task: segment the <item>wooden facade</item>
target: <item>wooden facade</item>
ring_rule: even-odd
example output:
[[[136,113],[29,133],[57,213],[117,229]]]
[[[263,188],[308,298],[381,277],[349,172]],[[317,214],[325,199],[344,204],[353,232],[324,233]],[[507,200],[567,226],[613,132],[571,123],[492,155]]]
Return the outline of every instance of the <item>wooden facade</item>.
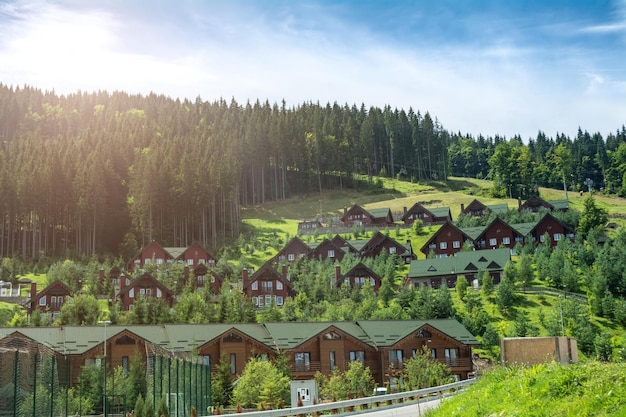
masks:
[[[35,310],[39,310],[42,314],[48,314],[53,320],[57,318],[63,305],[74,295],[73,291],[65,284],[58,280],[44,288],[41,292],[37,293],[37,285],[35,282],[31,282],[30,297],[25,306],[28,318]]]
[[[419,219],[425,225],[441,224],[452,220],[450,209],[447,207],[432,208],[428,209],[418,202],[408,209],[405,206],[403,210],[402,222],[406,225],[410,225]]]
[[[382,226],[388,226],[393,225],[394,221],[391,212],[389,208],[367,210],[355,203],[350,209],[344,209],[344,213],[340,219],[341,222],[346,226],[358,225],[371,226],[377,225]]]
[[[35,352],[44,349],[69,363],[70,377],[59,379],[74,386],[84,366],[97,366],[103,358],[106,344],[106,360],[108,372],[117,367],[128,368],[132,356],[139,356],[143,363],[147,363],[147,357],[161,353],[186,356],[196,354],[214,369],[222,358],[229,363],[233,380],[239,376],[250,358],[271,359],[280,353],[285,354],[294,380],[312,379],[317,371],[329,376],[334,369],[347,370],[350,362],[361,361],[369,368],[377,383],[382,386],[399,376],[405,361],[425,347],[438,360],[448,365],[452,373],[463,380],[473,373],[471,349],[479,343],[460,323],[452,319],[431,320],[304,323],[197,324],[78,326],[11,328],[0,328],[0,347]]]

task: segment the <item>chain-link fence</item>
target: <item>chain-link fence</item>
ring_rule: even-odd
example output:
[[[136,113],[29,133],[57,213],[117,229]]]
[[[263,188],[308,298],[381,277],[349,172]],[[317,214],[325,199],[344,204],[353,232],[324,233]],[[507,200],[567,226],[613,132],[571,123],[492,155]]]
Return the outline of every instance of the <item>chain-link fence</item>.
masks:
[[[150,355],[145,362],[140,360],[134,366],[109,369],[104,358],[94,361],[94,365],[80,366],[68,356],[60,355],[40,344],[25,342],[17,349],[0,348],[0,417],[61,417],[91,415],[99,415],[107,417],[126,417],[135,407],[139,394],[144,400],[143,416],[149,408],[155,417],[159,417],[167,411],[169,417],[190,417],[192,406],[201,415],[205,414],[211,404],[211,382],[210,367],[201,363],[198,357],[177,358],[172,355]]]

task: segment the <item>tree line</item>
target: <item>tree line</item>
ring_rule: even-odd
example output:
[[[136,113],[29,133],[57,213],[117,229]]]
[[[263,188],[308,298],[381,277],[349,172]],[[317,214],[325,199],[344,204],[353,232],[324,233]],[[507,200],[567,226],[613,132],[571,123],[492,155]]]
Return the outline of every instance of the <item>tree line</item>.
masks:
[[[119,254],[155,239],[167,246],[187,246],[195,240],[212,249],[240,235],[241,207],[281,200],[298,194],[318,193],[331,188],[363,189],[375,174],[410,181],[445,181],[450,175],[494,178],[499,194],[524,195],[540,185],[575,184],[581,187],[588,178],[606,189],[621,189],[626,166],[626,128],[606,137],[581,131],[573,140],[561,134],[554,140],[541,133],[526,146],[518,136],[511,139],[452,134],[427,112],[399,109],[306,102],[289,108],[286,103],[214,101],[174,99],[158,94],[140,95],[103,91],[62,95],[29,87],[14,87],[0,84],[0,256],[19,256],[27,260],[45,256],[86,257],[96,254]]]

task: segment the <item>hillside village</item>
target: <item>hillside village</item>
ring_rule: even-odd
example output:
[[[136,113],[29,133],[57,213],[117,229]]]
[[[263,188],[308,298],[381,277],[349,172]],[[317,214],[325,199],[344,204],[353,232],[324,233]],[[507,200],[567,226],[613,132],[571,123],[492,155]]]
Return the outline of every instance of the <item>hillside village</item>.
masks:
[[[242,292],[257,311],[281,307],[287,299],[298,296],[290,278],[301,259],[335,262],[334,273],[328,278],[330,286],[369,289],[377,294],[382,284],[382,278],[364,264],[364,260],[382,255],[396,258],[397,265],[408,265],[408,271],[401,285],[454,288],[459,278],[467,279],[468,285],[477,286],[479,274],[488,273],[498,284],[516,246],[530,241],[553,246],[561,239],[574,239],[573,230],[553,216],[552,211],[566,211],[568,206],[561,201],[548,201],[534,197],[518,205],[518,211],[536,213],[536,222],[509,225],[498,216],[482,227],[461,228],[454,225],[450,207],[430,207],[418,203],[403,211],[400,221],[403,227],[412,227],[415,220],[439,227],[416,252],[411,241],[399,242],[378,230],[396,225],[390,209],[367,210],[356,204],[344,211],[337,228],[362,227],[374,231],[368,240],[352,240],[337,233],[329,240],[329,227],[316,220],[303,222],[299,225],[300,235],[292,238],[257,270],[244,268],[236,284],[216,272],[217,258],[197,243],[184,248],[163,246],[153,240],[129,259],[124,268],[100,269],[99,284],[110,305],[119,304],[122,312],[132,311],[136,301],[146,296],[160,299],[170,308],[175,308],[177,300],[176,288],[168,288],[153,271],[166,271],[170,265],[183,266],[183,285],[198,291],[208,290],[215,302],[223,290]],[[358,360],[369,366],[378,384],[388,384],[401,376],[403,359],[426,347],[438,361],[446,364],[458,379],[464,379],[476,372],[471,349],[480,345],[474,336],[454,318],[416,321],[375,321],[310,323],[214,324],[150,326],[140,327],[110,323],[107,344],[112,366],[128,366],[127,350],[119,350],[116,343],[133,344],[142,352],[164,351],[186,353],[193,351],[204,358],[205,363],[213,367],[223,355],[230,359],[233,376],[238,375],[250,357],[257,355],[272,357],[282,352],[288,355],[293,379],[309,379],[318,371],[329,374],[337,367],[345,370],[349,361]],[[44,341],[56,351],[73,351],[77,366],[102,354],[103,344],[92,334],[97,328],[76,333],[70,350],[61,327],[45,330],[36,328],[1,329],[0,346],[11,346],[20,338]],[[29,317],[36,311],[53,319],[58,318],[63,305],[79,295],[66,284],[56,281],[41,290],[32,282],[24,305]],[[460,209],[465,216],[482,217],[509,210],[506,205],[486,205],[476,199]],[[357,259],[355,266],[343,272],[339,263],[345,257]],[[322,240],[305,242],[304,235],[321,232]]]

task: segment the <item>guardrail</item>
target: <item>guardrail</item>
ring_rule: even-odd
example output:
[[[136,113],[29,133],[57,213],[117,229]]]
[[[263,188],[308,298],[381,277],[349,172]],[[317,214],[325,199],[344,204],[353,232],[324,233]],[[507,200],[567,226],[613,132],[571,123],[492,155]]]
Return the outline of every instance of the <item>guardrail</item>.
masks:
[[[283,409],[249,412],[233,414],[238,417],[281,417],[317,415],[331,411],[335,417],[362,412],[372,409],[380,410],[397,407],[401,404],[409,404],[419,401],[421,398],[431,396],[434,394],[441,396],[445,393],[451,393],[462,389],[474,383],[477,379],[473,378],[440,386],[417,390],[348,400],[291,408]]]
[[[573,299],[579,302],[586,303],[587,301],[587,296],[581,294],[560,290],[554,288],[544,287],[536,287],[530,287],[520,288],[519,291],[525,293],[534,293],[548,295],[554,297],[561,297]]]

